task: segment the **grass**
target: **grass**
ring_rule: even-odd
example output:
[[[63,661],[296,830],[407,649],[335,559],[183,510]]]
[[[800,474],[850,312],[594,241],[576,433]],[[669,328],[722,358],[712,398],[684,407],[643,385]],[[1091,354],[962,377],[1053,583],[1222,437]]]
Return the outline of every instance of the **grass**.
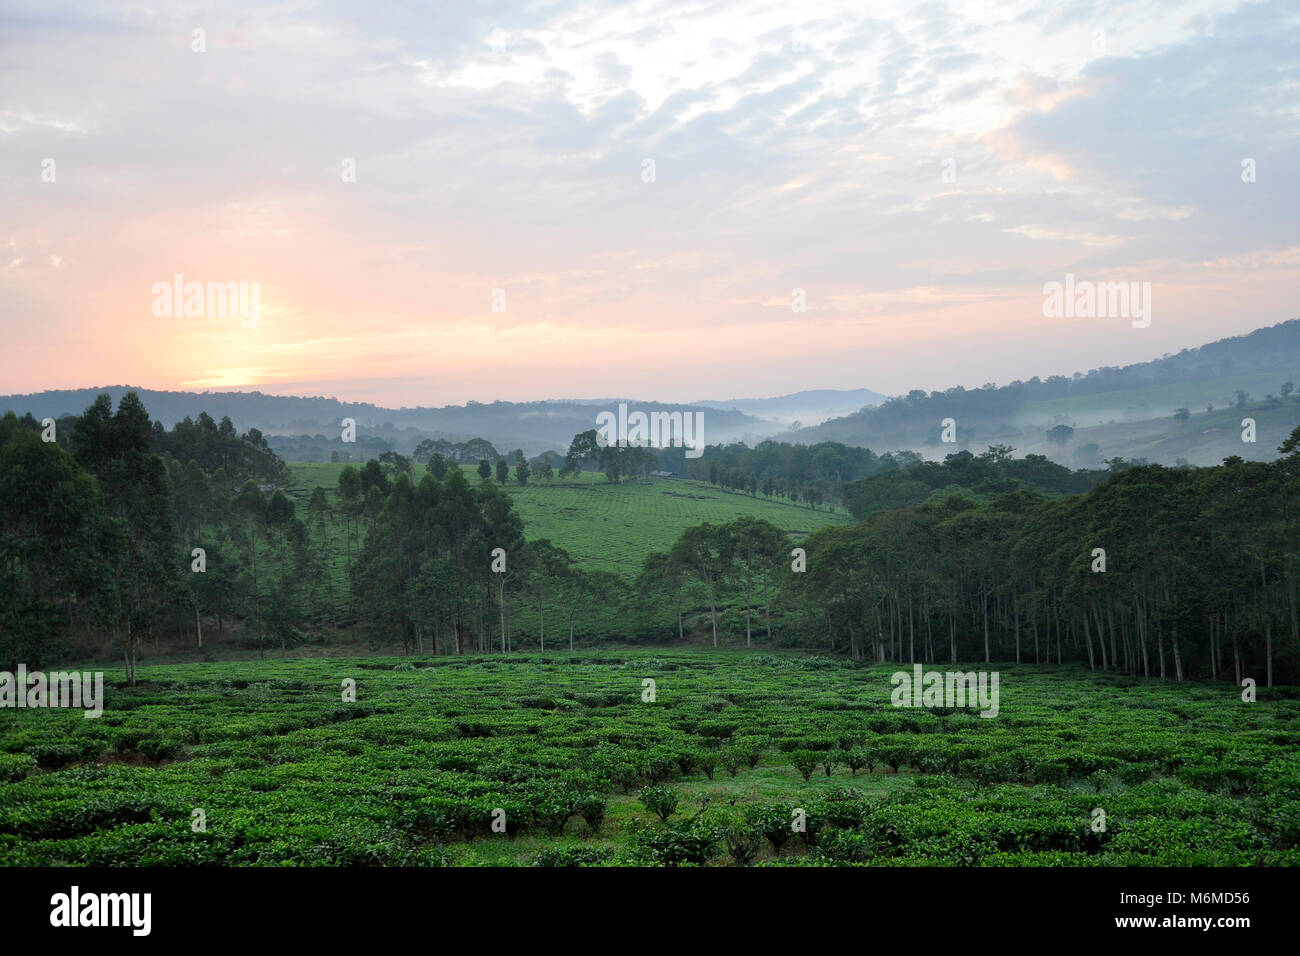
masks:
[[[505,485],[524,524],[525,536],[531,540],[546,538],[573,555],[582,569],[613,572],[630,579],[638,572],[646,555],[670,548],[684,529],[707,522],[720,525],[746,515],[764,519],[798,538],[829,523],[848,523],[848,514],[792,504],[788,501],[731,493],[694,480],[650,479],[611,483],[601,475],[587,473],[574,479],[547,483],[534,481],[521,488],[513,478]],[[306,518],[306,502],[316,485],[335,491],[342,463],[289,463],[295,482],[291,492],[299,503],[300,516]],[[479,481],[475,468],[465,466],[466,475],[474,485]]]

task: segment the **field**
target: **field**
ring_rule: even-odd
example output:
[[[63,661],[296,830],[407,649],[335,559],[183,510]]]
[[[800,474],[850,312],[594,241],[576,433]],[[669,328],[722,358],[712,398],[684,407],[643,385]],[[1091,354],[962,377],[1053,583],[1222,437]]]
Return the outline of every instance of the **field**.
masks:
[[[575,557],[583,571],[606,571],[632,578],[649,552],[668,550],[686,528],[707,522],[720,525],[746,515],[761,518],[798,536],[833,522],[846,523],[850,520],[844,511],[832,512],[823,507],[816,510],[786,501],[731,493],[696,481],[653,478],[612,484],[601,475],[589,473],[549,485],[535,481],[521,487],[513,478],[505,485],[523,522],[527,540],[546,538]],[[315,486],[324,486],[333,494],[343,465],[324,463],[289,463],[301,517],[306,517],[306,501]],[[463,467],[472,485],[480,482],[474,467]]]
[[[890,706],[892,665],[863,666],[820,657],[729,652],[639,652],[478,658],[302,660],[141,667],[139,687],[127,688],[109,671],[106,711],[96,720],[68,710],[6,710],[0,714],[0,863],[135,865],[541,865],[773,863],[787,865],[1236,865],[1300,863],[1300,699],[1293,690],[1262,691],[1258,703],[1243,703],[1232,685],[1153,685],[1074,668],[1002,667],[1000,712],[988,720],[962,709],[911,710]],[[342,700],[346,680],[356,680],[356,702]],[[661,821],[642,801],[667,811]]]

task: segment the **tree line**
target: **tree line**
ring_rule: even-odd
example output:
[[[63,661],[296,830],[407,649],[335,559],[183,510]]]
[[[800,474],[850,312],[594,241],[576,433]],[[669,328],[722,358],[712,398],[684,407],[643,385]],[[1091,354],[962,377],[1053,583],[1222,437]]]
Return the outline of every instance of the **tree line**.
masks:
[[[166,630],[193,626],[201,643],[203,604],[251,606],[260,623],[262,602],[255,547],[248,568],[231,557],[256,542],[257,527],[272,529],[280,552],[278,583],[296,579],[287,568],[303,535],[281,490],[285,469],[256,428],[239,436],[227,417],[219,423],[205,414],[178,422],[171,431],[152,421],[135,392],[127,392],[114,409],[107,393],[96,399],[82,415],[41,422],[9,412],[0,421],[0,584],[7,597],[0,609],[0,660],[39,662],[60,654],[74,631],[109,630],[132,680],[139,651]]]
[[[107,396],[55,424],[5,414],[0,426],[0,661],[36,664],[59,656],[73,634],[109,633],[132,678],[139,654],[166,632],[203,645],[205,625],[223,635],[233,617],[236,646],[287,648],[333,627],[420,653],[486,653],[604,641],[738,641],[825,648],[866,661],[1076,663],[1135,676],[1292,683],[1300,662],[1300,626],[1295,567],[1300,544],[1300,428],[1269,464],[1230,458],[1210,469],[1111,462],[1106,472],[1071,472],[1036,455],[1016,460],[1004,446],[930,462],[866,454],[839,464],[841,480],[870,465],[874,473],[841,483],[856,524],[823,528],[800,540],[757,518],[686,529],[671,548],[648,556],[633,579],[583,568],[549,540],[526,541],[501,471],[471,474],[431,450],[422,474],[396,452],[341,470],[336,490],[318,487],[298,505],[287,492],[285,468],[256,429],[238,435],[228,419],[185,419],[166,431],[130,393],[114,409]],[[782,465],[786,447],[755,448],[781,466],[831,467],[835,456],[805,452]]]
[[[1085,662],[1093,668],[1149,677],[1295,682],[1300,655],[1295,566],[1300,544],[1300,435],[1300,428],[1282,446],[1283,457],[1271,463],[1247,462],[1236,456],[1210,469],[1112,463],[1112,473],[1086,493],[1051,497],[1026,487],[939,488],[920,504],[868,511],[858,525],[819,529],[806,541],[808,573],[792,576],[790,596],[804,634],[843,634],[854,658],[915,662],[1012,660],[1038,663]]]

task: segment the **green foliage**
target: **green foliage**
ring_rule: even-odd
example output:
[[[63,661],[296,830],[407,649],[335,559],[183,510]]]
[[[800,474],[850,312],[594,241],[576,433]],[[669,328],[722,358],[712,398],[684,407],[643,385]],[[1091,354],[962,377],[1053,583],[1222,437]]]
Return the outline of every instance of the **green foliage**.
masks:
[[[629,862],[645,865],[679,866],[705,864],[717,853],[719,837],[717,829],[702,819],[697,817],[675,824],[647,829],[636,834],[631,843]]]
[[[679,797],[676,790],[670,787],[658,785],[654,785],[643,788],[638,795],[638,800],[647,810],[657,815],[665,823],[678,807]]]
[[[791,763],[802,776],[806,783],[809,779],[820,761],[819,755],[814,751],[806,749],[792,751],[790,758]]]
[[[0,783],[10,783],[22,780],[37,768],[37,759],[32,755],[25,753],[10,754],[6,753],[0,753]]]

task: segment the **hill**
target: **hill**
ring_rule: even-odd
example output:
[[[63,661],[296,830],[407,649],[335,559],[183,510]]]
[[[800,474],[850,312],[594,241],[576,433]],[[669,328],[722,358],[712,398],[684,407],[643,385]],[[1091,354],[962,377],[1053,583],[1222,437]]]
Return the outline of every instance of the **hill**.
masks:
[[[425,438],[441,438],[455,442],[482,437],[503,449],[520,448],[531,456],[550,450],[565,450],[575,433],[596,427],[598,411],[617,409],[618,400],[467,403],[440,407],[387,408],[367,403],[347,403],[334,398],[266,395],[260,392],[209,392],[165,391],[118,385],[0,397],[0,415],[10,409],[20,416],[27,411],[38,419],[80,414],[102,393],[110,394],[115,405],[126,392],[136,390],[153,418],[169,428],[186,417],[196,419],[202,411],[217,419],[228,417],[240,432],[255,427],[271,438],[277,453],[288,459],[328,459],[330,450],[357,451],[340,444],[342,418],[352,418],[357,424],[357,439],[379,454],[386,449],[408,454]],[[646,412],[699,410],[706,412],[704,438],[710,443],[744,440],[752,442],[779,430],[778,426],[735,410],[627,399],[631,408]],[[276,441],[287,436],[307,436],[311,441]]]
[[[575,557],[583,570],[609,571],[631,580],[650,552],[667,550],[686,528],[704,523],[723,524],[744,516],[762,518],[798,537],[829,524],[846,524],[850,519],[845,511],[815,510],[786,502],[727,492],[698,481],[656,478],[612,484],[601,475],[586,472],[574,479],[547,484],[534,482],[522,488],[513,480],[505,486],[524,522],[524,534],[530,541],[546,537]],[[291,490],[303,513],[313,488],[321,485],[333,494],[343,465],[328,463],[291,463],[289,467],[295,483]],[[466,475],[475,485],[479,480],[473,468],[465,467]]]
[[[1019,454],[1040,453],[1066,465],[1089,467],[1112,457],[1141,457],[1172,466],[1181,458],[1195,464],[1212,464],[1233,453],[1254,461],[1274,458],[1276,445],[1300,419],[1300,410],[1288,396],[1300,379],[1300,320],[1294,320],[1143,363],[1060,376],[969,389],[959,386],[940,392],[913,391],[872,408],[778,435],[775,440],[809,443],[836,441],[880,451],[907,449],[935,458],[961,448],[980,450],[991,444],[1011,444]],[[1240,442],[1241,418],[1255,416],[1261,428],[1257,443]],[[1064,424],[1075,431],[1066,441],[1050,441],[1047,430]],[[941,441],[943,420],[952,418],[956,425],[956,444]],[[1191,419],[1175,420],[1177,409],[1188,409]]]

